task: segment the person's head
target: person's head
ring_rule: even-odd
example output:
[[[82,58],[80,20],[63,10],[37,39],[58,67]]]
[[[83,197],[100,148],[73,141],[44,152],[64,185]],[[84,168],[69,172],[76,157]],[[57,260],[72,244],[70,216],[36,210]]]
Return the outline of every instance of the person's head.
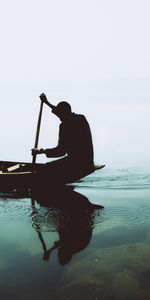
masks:
[[[70,104],[67,102],[63,101],[59,103],[58,104],[53,110],[52,108],[52,111],[53,113],[60,118],[61,121],[63,121],[67,119],[71,114],[72,113]]]

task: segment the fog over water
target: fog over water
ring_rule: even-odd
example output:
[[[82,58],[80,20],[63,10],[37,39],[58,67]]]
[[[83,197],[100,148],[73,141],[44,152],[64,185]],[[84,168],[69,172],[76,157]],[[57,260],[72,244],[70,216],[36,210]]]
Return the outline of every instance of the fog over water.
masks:
[[[148,0],[138,1],[133,0],[127,1],[112,0],[76,1],[71,0],[58,1],[40,1],[28,0],[24,1],[15,0],[11,2],[7,0],[0,4],[1,17],[0,22],[1,39],[0,62],[0,89],[1,93],[0,106],[0,114],[1,126],[0,135],[1,145],[0,160],[20,160],[31,161],[30,150],[34,144],[36,126],[40,103],[38,97],[40,93],[45,92],[49,100],[56,104],[62,100],[69,101],[74,112],[85,114],[91,126],[95,151],[95,162],[104,163],[108,166],[122,166],[144,164],[149,164],[150,142],[149,136],[150,94],[150,61],[149,54],[150,50],[149,33],[150,21],[149,17],[150,9],[150,4]],[[50,112],[48,108],[44,106],[40,136],[39,147],[49,147],[56,146],[59,122]],[[45,157],[41,156],[37,161],[45,161]]]

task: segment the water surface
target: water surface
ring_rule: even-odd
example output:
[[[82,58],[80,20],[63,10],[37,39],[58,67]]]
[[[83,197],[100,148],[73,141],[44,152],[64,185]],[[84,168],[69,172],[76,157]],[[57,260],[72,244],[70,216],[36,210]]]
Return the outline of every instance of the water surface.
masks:
[[[44,193],[35,197],[35,206],[31,206],[31,198],[16,198],[6,195],[1,195],[0,202],[0,224],[1,228],[0,235],[0,299],[28,300],[32,299],[43,300],[51,299],[66,300],[84,299],[97,300],[102,299],[109,300],[150,299],[150,262],[149,258],[150,250],[150,200],[149,171],[136,169],[102,170],[76,184],[74,190],[69,189],[51,194]],[[91,206],[89,203],[103,205],[103,209]]]

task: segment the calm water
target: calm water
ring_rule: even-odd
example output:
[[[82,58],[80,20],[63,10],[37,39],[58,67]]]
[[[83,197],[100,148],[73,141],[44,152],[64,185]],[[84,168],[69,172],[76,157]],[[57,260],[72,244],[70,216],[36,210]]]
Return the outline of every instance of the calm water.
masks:
[[[93,300],[111,300],[150,299],[150,174],[150,169],[133,168],[113,170],[105,169],[77,183],[74,190],[69,188],[51,193],[44,193],[40,195],[34,195],[35,205],[31,206],[31,198],[13,198],[9,195],[1,195],[0,202],[0,224],[1,228],[0,235],[0,299],[31,300],[29,299],[46,300],[50,299],[57,300],[74,300],[78,299]],[[103,205],[103,210],[89,203]]]

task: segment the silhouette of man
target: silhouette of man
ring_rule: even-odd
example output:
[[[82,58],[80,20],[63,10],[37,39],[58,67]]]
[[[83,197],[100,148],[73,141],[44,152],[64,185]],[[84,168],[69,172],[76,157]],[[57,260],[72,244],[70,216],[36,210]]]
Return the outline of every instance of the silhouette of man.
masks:
[[[55,227],[59,235],[59,238],[49,250],[47,247],[41,232],[40,231],[40,221],[42,225],[44,221],[41,218],[40,209],[34,211],[34,218],[33,223],[36,230],[43,249],[43,260],[48,261],[52,251],[58,248],[58,258],[61,265],[64,265],[71,261],[73,255],[82,250],[86,248],[89,244],[92,237],[92,231],[93,231],[96,213],[100,211],[104,206],[91,203],[88,198],[84,195],[75,191],[73,187],[67,186],[61,186],[63,187],[51,189],[44,194],[37,193],[36,200],[40,207],[45,207],[46,218],[45,220]],[[53,218],[51,214],[52,212],[52,207],[56,210]],[[37,219],[39,215],[40,219]],[[45,219],[45,213],[44,216]]]
[[[45,149],[32,149],[32,155],[37,154],[45,154],[48,158],[57,157],[64,157],[48,163],[47,162],[46,166],[49,171],[52,171],[54,176],[56,175],[57,179],[63,180],[65,182],[71,182],[85,176],[93,171],[94,166],[93,161],[93,146],[91,132],[89,125],[84,115],[76,114],[72,112],[70,104],[64,101],[59,103],[55,106],[48,102],[48,101],[44,93],[40,97],[42,101],[48,105],[52,109],[52,113],[53,113],[60,119],[61,123],[59,127],[59,137],[58,144],[55,148]]]

